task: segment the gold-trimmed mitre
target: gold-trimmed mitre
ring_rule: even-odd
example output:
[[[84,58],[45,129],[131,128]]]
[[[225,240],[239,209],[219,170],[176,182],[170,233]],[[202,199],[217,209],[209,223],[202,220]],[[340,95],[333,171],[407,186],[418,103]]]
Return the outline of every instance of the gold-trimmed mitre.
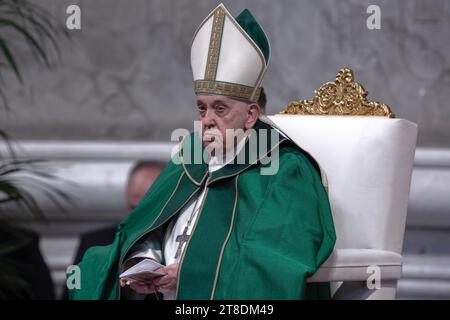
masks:
[[[219,95],[256,102],[259,97],[261,83],[266,70],[270,52],[270,46],[266,35],[249,10],[245,9],[240,15],[235,18],[231,15],[224,5],[220,3],[205,19],[200,25],[194,35],[191,48],[191,64],[196,94]]]

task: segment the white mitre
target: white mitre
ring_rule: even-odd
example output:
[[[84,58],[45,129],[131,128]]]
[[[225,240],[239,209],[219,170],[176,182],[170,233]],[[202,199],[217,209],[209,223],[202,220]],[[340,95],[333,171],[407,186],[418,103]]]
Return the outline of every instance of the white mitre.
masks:
[[[191,48],[191,64],[196,94],[219,95],[256,102],[259,98],[262,79],[266,70],[270,54],[270,46],[266,35],[249,10],[245,9],[240,15],[235,18],[231,15],[224,5],[220,3],[205,19],[200,25],[195,33]]]

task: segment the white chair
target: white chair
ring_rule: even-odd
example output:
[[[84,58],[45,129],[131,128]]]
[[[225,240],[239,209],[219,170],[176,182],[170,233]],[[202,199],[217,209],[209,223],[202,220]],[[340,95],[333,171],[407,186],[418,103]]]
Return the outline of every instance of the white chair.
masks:
[[[418,129],[416,124],[403,119],[394,119],[389,107],[383,104],[366,101],[367,93],[362,86],[354,81],[353,72],[347,68],[342,68],[338,74],[335,81],[326,83],[317,90],[313,101],[299,101],[291,102],[282,113],[268,117],[276,126],[316,159],[322,170],[330,201],[336,230],[337,240],[334,252],[322,266],[308,281],[313,282],[332,282],[333,299],[394,299],[398,280],[401,275],[402,260],[401,256],[412,170]],[[381,289],[372,289],[378,274],[380,278]]]

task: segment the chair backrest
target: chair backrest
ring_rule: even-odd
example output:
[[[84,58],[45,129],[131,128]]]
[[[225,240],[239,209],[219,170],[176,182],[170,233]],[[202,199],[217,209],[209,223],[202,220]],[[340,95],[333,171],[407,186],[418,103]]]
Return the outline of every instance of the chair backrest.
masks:
[[[313,101],[292,101],[281,114],[268,117],[276,126],[316,159],[326,176],[328,192],[333,214],[337,237],[336,249],[372,249],[387,250],[401,254],[417,133],[417,125],[404,119],[393,119],[393,114],[386,105],[366,100],[367,93],[362,86],[354,81],[353,72],[345,67],[338,74],[335,81],[324,84],[316,93]]]

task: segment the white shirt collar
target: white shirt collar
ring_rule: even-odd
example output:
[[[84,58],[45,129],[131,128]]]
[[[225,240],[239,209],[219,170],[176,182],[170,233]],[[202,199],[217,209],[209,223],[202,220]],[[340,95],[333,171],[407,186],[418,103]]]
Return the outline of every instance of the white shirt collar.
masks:
[[[249,130],[245,131],[241,138],[238,142],[236,148],[231,148],[231,150],[227,150],[225,159],[227,159],[226,163],[225,161],[220,161],[218,157],[212,157],[208,164],[208,169],[210,172],[214,172],[222,168],[228,164],[233,161],[236,156],[245,145],[247,138],[252,130]]]

